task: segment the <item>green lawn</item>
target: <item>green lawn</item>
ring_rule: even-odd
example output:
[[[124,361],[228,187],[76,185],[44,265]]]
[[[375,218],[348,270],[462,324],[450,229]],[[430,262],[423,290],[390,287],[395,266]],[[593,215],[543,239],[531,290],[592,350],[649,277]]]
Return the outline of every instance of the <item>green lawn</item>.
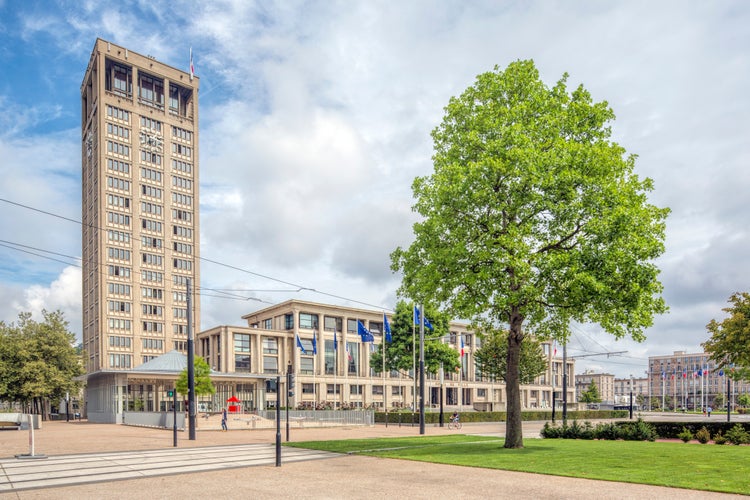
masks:
[[[750,457],[750,446],[726,446],[656,442],[607,441],[524,439],[524,449],[510,450],[503,448],[503,439],[455,434],[448,436],[432,436],[290,443],[285,445],[344,453],[355,453],[372,456],[476,467],[645,484],[750,495],[750,479],[747,462]]]

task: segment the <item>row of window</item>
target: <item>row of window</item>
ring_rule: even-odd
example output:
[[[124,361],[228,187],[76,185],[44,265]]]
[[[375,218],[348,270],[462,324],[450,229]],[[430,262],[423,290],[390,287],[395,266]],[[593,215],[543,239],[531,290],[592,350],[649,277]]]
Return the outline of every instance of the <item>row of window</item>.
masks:
[[[133,90],[132,86],[133,74],[132,67],[107,59],[105,65],[105,89],[129,99],[133,98]],[[162,110],[164,109],[164,88],[165,84],[164,79],[150,74],[139,69],[137,73],[138,90],[137,94],[139,103]],[[192,95],[192,91],[175,83],[169,83],[168,106],[169,112],[181,116],[187,116],[187,107]]]

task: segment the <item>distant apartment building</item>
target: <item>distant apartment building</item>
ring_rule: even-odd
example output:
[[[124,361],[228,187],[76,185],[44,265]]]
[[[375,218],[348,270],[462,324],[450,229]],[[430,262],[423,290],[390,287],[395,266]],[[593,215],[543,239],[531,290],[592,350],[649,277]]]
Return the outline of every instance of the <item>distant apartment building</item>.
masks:
[[[714,399],[720,393],[726,403],[727,390],[733,408],[736,404],[736,399],[739,394],[750,392],[750,384],[745,381],[733,381],[727,377],[726,369],[718,366],[715,362],[710,360],[708,353],[688,353],[684,351],[674,351],[672,355],[655,356],[649,357],[648,385],[650,394],[658,405],[668,410],[685,409],[691,410],[711,406],[715,408]]]
[[[588,370],[581,374],[575,375],[575,388],[577,399],[575,400],[580,401],[582,393],[588,390],[592,381],[596,385],[602,404],[614,404],[614,382],[615,378],[613,374],[603,373],[598,373]]]
[[[629,405],[631,393],[632,393],[634,407],[640,407],[639,400],[642,401],[643,406],[647,408],[648,395],[648,378],[644,377],[639,378],[633,377],[628,378],[615,378],[614,383],[615,405]]]
[[[172,350],[187,352],[187,282],[198,284],[199,280],[198,97],[199,79],[192,75],[108,41],[97,38],[81,84],[82,222],[82,307],[84,360],[89,391],[97,392],[97,376],[132,369]],[[107,406],[112,402],[103,397],[89,400],[89,415],[100,404]],[[200,324],[200,307],[196,301],[191,310],[193,324]]]

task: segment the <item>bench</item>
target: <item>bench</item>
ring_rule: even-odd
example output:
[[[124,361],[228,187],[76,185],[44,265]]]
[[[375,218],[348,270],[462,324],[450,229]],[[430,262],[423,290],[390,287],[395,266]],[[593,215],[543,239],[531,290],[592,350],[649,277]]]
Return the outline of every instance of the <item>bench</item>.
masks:
[[[0,421],[0,430],[20,430],[21,426],[21,422],[4,421]]]

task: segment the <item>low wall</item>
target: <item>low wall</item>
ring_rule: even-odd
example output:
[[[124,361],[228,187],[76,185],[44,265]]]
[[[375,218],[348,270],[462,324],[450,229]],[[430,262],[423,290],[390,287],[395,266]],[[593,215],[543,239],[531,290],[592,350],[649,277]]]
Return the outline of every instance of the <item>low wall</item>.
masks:
[[[174,425],[174,412],[124,412],[122,423],[126,425],[172,429]],[[177,427],[180,431],[185,429],[185,416],[184,412],[177,412]]]
[[[11,422],[21,422],[21,430],[29,430],[28,420],[29,422],[29,415],[21,413],[0,413],[0,421]],[[40,429],[42,420],[41,419],[41,415],[33,414],[32,417],[32,421],[35,429]]]

